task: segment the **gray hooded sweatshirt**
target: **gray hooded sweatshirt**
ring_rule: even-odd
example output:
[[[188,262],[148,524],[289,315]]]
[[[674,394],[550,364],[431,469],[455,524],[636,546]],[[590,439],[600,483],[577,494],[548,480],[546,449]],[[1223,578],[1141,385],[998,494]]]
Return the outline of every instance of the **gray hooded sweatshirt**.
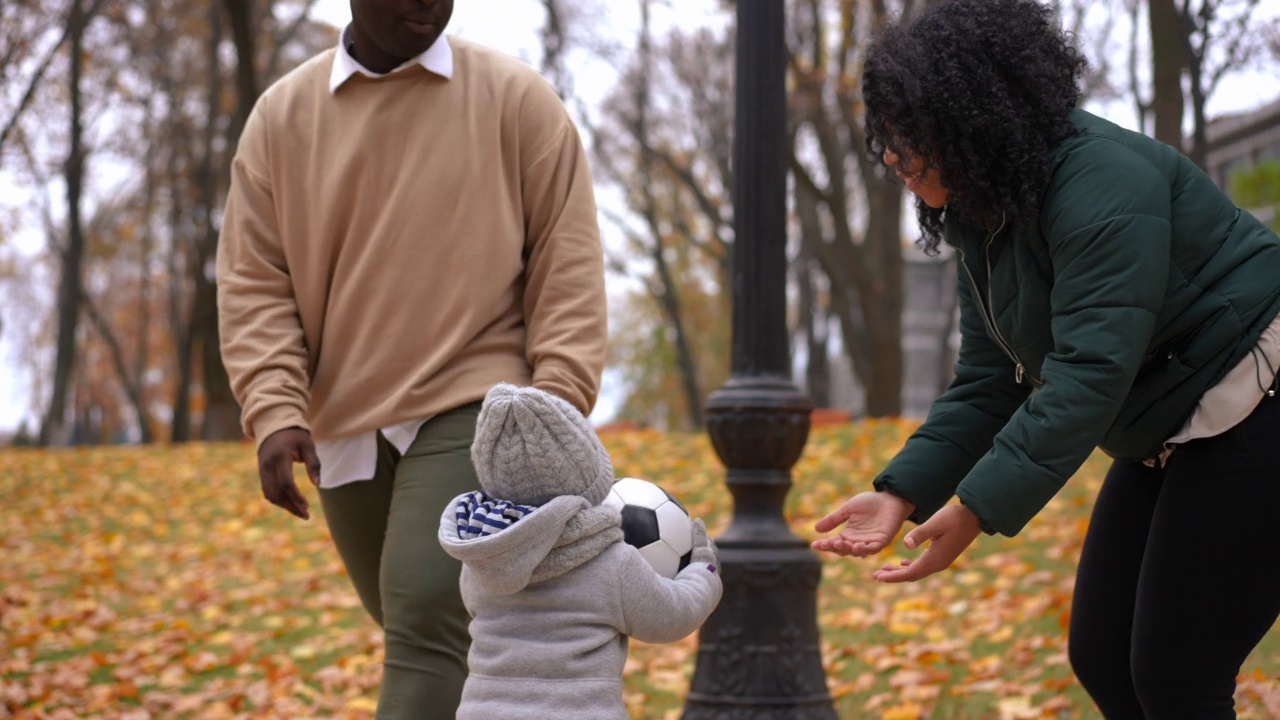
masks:
[[[625,720],[629,717],[622,700],[622,678],[629,636],[651,643],[674,642],[698,629],[718,604],[723,587],[714,565],[696,553],[693,561],[673,581],[657,574],[633,547],[622,542],[617,509],[592,505],[581,496],[559,496],[493,534],[471,539],[460,538],[457,505],[467,497],[462,495],[441,517],[439,539],[446,552],[462,561],[461,594],[472,617],[469,669],[457,720],[491,720],[495,718],[572,718],[576,720]]]
[[[621,688],[629,635],[653,643],[679,640],[699,628],[718,604],[723,589],[715,567],[716,553],[701,521],[695,521],[692,561],[673,581],[656,574],[635,548],[624,543],[619,510],[601,505],[615,479],[610,457],[584,415],[567,402],[540,390],[503,384],[489,390],[479,414],[471,455],[482,491],[460,495],[443,510],[438,537],[445,551],[462,562],[461,595],[472,617],[469,668],[457,720],[508,718],[604,720],[627,719]]]

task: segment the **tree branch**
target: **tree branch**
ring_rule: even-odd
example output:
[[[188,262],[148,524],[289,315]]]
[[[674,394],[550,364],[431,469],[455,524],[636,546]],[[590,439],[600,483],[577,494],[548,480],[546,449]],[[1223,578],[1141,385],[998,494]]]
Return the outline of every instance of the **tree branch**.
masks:
[[[98,309],[90,296],[86,293],[81,295],[81,306],[88,316],[101,338],[107,346],[112,363],[125,392],[138,417],[140,438],[143,443],[151,443],[152,437],[140,387],[131,378],[124,357],[122,347],[110,324]]]
[[[696,240],[692,236],[688,239],[696,248],[717,262],[723,259],[726,253],[726,244],[723,240],[720,232],[727,224],[721,214],[720,208],[706,193],[702,185],[693,174],[690,168],[681,165],[668,153],[655,149],[647,142],[641,142],[641,150],[651,159],[656,160],[673,174],[678,181],[694,196],[694,200],[712,228],[712,243]]]
[[[268,83],[275,76],[281,56],[288,45],[291,44],[310,17],[312,9],[318,0],[307,0],[306,4],[296,18],[280,33],[272,37],[273,49],[265,68],[264,77]]]
[[[60,38],[47,52],[29,81],[18,105],[0,132],[0,154],[2,154],[5,143],[32,100],[39,85],[57,53],[70,38],[83,30],[106,4],[107,0],[96,0],[80,17],[80,22],[74,24],[70,21],[72,9],[63,23],[64,31]]]
[[[1249,0],[1233,24],[1234,31],[1228,30],[1225,35],[1230,38],[1222,65],[1212,72],[1204,89],[1205,97],[1212,96],[1223,77],[1230,71],[1238,69],[1247,62],[1257,48],[1252,44],[1246,44],[1246,41],[1259,39],[1260,35],[1249,31],[1249,22],[1260,0]]]

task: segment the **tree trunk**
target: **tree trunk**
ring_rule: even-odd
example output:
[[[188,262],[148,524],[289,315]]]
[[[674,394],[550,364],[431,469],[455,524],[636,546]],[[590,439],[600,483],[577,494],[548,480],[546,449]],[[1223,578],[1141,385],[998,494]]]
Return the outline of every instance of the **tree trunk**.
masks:
[[[206,279],[196,284],[197,302],[193,320],[200,329],[196,344],[199,348],[202,373],[202,388],[206,399],[200,436],[203,441],[218,441],[239,440],[243,438],[240,422],[240,408],[231,390],[228,376],[220,354],[220,338],[217,325],[216,290],[214,280]]]
[[[181,201],[184,195],[183,179],[179,169],[179,160],[177,144],[172,142],[169,149],[168,170],[170,213],[170,244],[167,261],[169,296],[170,329],[174,342],[176,377],[172,411],[170,441],[176,443],[188,442],[191,438],[191,414],[192,348],[191,337],[192,319],[186,314],[179,280],[182,276],[182,269],[179,261],[184,245],[182,241],[184,208]],[[176,101],[176,95],[170,95],[170,101]],[[176,126],[172,131],[177,135]]]
[[[0,132],[0,150],[2,150],[25,112],[29,107],[48,69],[55,60],[58,52],[69,40],[83,52],[82,42],[85,27],[106,4],[106,0],[97,0],[86,10],[82,1],[76,0],[69,10],[63,34],[55,44],[50,46],[40,61],[21,96],[17,106],[6,120]]]
[[[212,290],[207,267],[216,245],[217,232],[214,223],[215,206],[217,194],[217,178],[215,140],[221,115],[219,109],[223,83],[219,55],[223,37],[223,20],[220,7],[215,4],[209,7],[208,20],[210,27],[207,49],[206,119],[199,173],[199,213],[201,230],[196,233],[187,269],[192,288],[185,332],[178,340],[180,357],[179,383],[187,389],[179,391],[188,393],[194,376],[193,365],[198,351],[205,374],[204,393],[204,420],[200,436],[207,440],[213,429],[208,420],[213,404],[211,389],[207,384],[208,367],[203,366],[209,357],[205,349],[210,342],[216,343],[216,308],[210,308],[209,304],[216,301],[216,291]],[[177,431],[179,419],[175,416],[174,441],[190,440],[190,409],[188,405],[181,438]],[[210,315],[214,317],[214,335],[208,335]]]
[[[677,285],[664,256],[665,247],[661,240],[661,236],[655,234],[655,241],[653,257],[663,289],[661,302],[672,328],[673,340],[677,354],[677,361],[686,400],[690,429],[701,430],[705,424],[703,411],[704,401],[699,382],[697,365],[694,361],[684,322],[683,309],[680,302]]]
[[[85,240],[83,230],[81,205],[85,162],[82,131],[83,99],[81,89],[84,50],[83,41],[86,23],[83,18],[83,0],[74,0],[68,19],[71,29],[69,86],[70,110],[69,152],[65,167],[68,214],[68,238],[61,257],[61,278],[58,295],[58,328],[54,380],[49,407],[42,427],[40,440],[42,445],[63,445],[68,439],[65,418],[68,390],[75,363],[77,331],[82,293],[82,280]]]
[[[855,78],[856,47],[864,47],[865,31],[890,20],[887,3],[873,2],[869,18],[860,12],[858,3],[841,3],[837,49],[824,46],[832,36],[824,21],[827,16],[816,2],[812,5],[809,50],[793,49],[794,56],[812,56],[811,68],[793,62],[792,74],[794,126],[810,126],[826,186],[818,187],[793,146],[791,165],[798,184],[803,185],[817,206],[827,208],[832,238],[811,244],[830,281],[833,311],[840,321],[845,352],[864,390],[867,416],[898,416],[902,407],[902,357],[903,267],[901,237],[902,189],[879,178],[878,165],[867,158],[862,104]],[[866,198],[866,227],[861,239],[854,224],[860,200]],[[850,184],[850,160],[856,163],[862,191]]]
[[[109,323],[89,299],[85,297],[85,308],[90,320],[107,346],[113,366],[116,371],[129,402],[133,408],[138,422],[141,443],[149,444],[153,440],[141,386],[130,377],[130,369],[125,361],[122,346]]]
[[[195,244],[188,241],[184,220],[187,216],[187,208],[184,201],[188,195],[187,180],[182,171],[184,157],[178,153],[188,149],[188,143],[180,141],[187,134],[180,114],[170,113],[167,130],[170,136],[165,144],[167,150],[166,175],[168,208],[169,240],[166,256],[166,275],[169,325],[168,329],[173,342],[175,378],[170,425],[170,442],[181,443],[191,440],[191,392],[192,370],[191,323],[182,280],[186,274],[186,264],[190,262],[190,250]],[[169,107],[175,107],[184,102],[176,82],[168,74],[164,61],[157,64],[161,69],[160,81],[165,91],[165,101]]]
[[[1148,0],[1148,14],[1152,52],[1152,80],[1153,92],[1151,106],[1154,116],[1154,138],[1181,150],[1183,146],[1182,126],[1185,104],[1182,85],[1182,70],[1188,64],[1186,30],[1174,0]]]
[[[1188,156],[1195,164],[1203,170],[1207,170],[1206,164],[1208,147],[1207,132],[1207,126],[1208,122],[1205,109],[1207,99],[1204,93],[1193,81],[1192,88],[1193,123],[1192,144]]]
[[[152,220],[154,214],[157,181],[155,164],[151,157],[145,158],[144,212],[139,263],[138,325],[133,369],[131,373],[132,381],[138,392],[136,407],[141,441],[148,444],[154,441],[151,419],[146,407],[146,375],[150,362],[150,341],[153,285],[151,267],[155,243]],[[144,127],[154,127],[154,103],[148,100]]]
[[[648,117],[652,77],[649,70],[652,66],[650,38],[650,5],[648,0],[641,0],[642,26],[640,39],[641,73],[637,79],[635,133],[640,149],[639,166],[640,170],[639,185],[644,202],[644,217],[652,238],[651,253],[663,292],[659,300],[672,330],[682,388],[686,397],[687,416],[692,429],[699,430],[704,426],[704,399],[699,385],[698,368],[693,356],[685,326],[677,281],[669,267],[652,184],[653,158],[646,150],[650,145]],[[673,214],[681,212],[677,206]]]
[[[1205,110],[1208,92],[1205,86],[1204,67],[1204,56],[1191,48],[1189,35],[1186,42],[1188,71],[1193,113],[1193,130],[1191,146],[1186,154],[1201,170],[1206,169],[1207,141],[1207,120]],[[1190,31],[1191,23],[1190,19],[1185,19],[1185,28]]]
[[[795,207],[801,230],[801,239],[806,253],[817,259],[820,270],[828,279],[830,299],[829,312],[834,314],[841,331],[843,349],[853,374],[864,386],[871,375],[871,360],[868,348],[870,344],[863,319],[861,304],[849,276],[850,272],[858,269],[847,257],[855,252],[851,244],[842,246],[847,240],[839,238],[829,241],[825,238],[819,207],[823,200],[821,193],[793,153],[792,166],[795,177]]]
[[[150,262],[152,253],[153,239],[148,228],[145,232],[142,259],[140,263],[142,272],[139,299],[137,339],[132,372],[132,381],[139,390],[141,403],[138,407],[138,417],[140,437],[144,443],[154,442],[154,435],[149,414],[146,410],[146,375],[150,364],[151,300]]]
[[[800,305],[799,320],[806,338],[807,349],[806,376],[806,389],[815,408],[832,407],[829,348],[829,316],[818,308],[813,276],[822,270],[817,244],[824,242],[817,207],[818,201],[811,186],[798,181],[793,184],[794,200],[801,238],[801,250],[795,263]],[[837,291],[832,286],[829,290],[832,305]],[[795,141],[793,137],[790,143],[794,149]]]
[[[868,253],[875,253],[874,272],[854,271],[870,345],[871,364],[869,377],[865,379],[867,415],[871,417],[891,417],[901,415],[903,372],[902,330],[904,264],[902,258],[901,231],[902,187],[874,178],[865,178],[869,203],[869,218],[866,242]]]
[[[571,96],[571,74],[566,65],[566,56],[568,48],[568,39],[565,24],[565,8],[562,0],[540,0],[546,17],[540,32],[543,51],[541,67],[542,74],[549,80],[563,100]]]
[[[240,408],[231,389],[228,375],[221,357],[216,297],[216,280],[209,275],[208,266],[216,251],[218,230],[213,219],[218,196],[218,179],[224,175],[213,163],[213,146],[211,142],[206,148],[202,199],[205,205],[205,238],[197,255],[195,308],[192,318],[201,352],[204,391],[206,401],[201,436],[203,440],[236,440],[243,437],[240,422]],[[258,89],[253,0],[225,0],[224,6],[230,21],[237,59],[236,85],[237,91],[237,109],[227,134],[227,148],[235,147],[258,95]],[[220,86],[220,73],[215,63],[210,80]],[[216,123],[217,113],[215,103],[211,108],[211,123]]]
[[[943,289],[945,321],[938,340],[940,361],[936,394],[940,396],[949,386],[955,376],[956,352],[952,349],[951,339],[958,322],[959,300],[957,282],[957,275],[959,258],[953,254],[947,259],[943,273]]]
[[[1152,102],[1143,98],[1143,90],[1139,73],[1139,25],[1140,17],[1143,7],[1139,0],[1129,0],[1130,4],[1129,13],[1130,29],[1128,41],[1127,62],[1128,79],[1130,96],[1134,103],[1137,117],[1137,130],[1144,134],[1151,134],[1148,121],[1151,116]]]
[[[815,408],[831,407],[830,380],[830,367],[827,326],[828,322],[825,312],[819,306],[809,254],[802,250],[795,266],[799,300],[799,321],[806,343],[805,389]]]
[[[234,148],[246,122],[259,93],[257,67],[257,56],[254,0],[225,0],[225,7],[231,24],[233,40],[236,49],[237,63],[236,83],[237,89],[237,111],[228,136],[228,148]]]

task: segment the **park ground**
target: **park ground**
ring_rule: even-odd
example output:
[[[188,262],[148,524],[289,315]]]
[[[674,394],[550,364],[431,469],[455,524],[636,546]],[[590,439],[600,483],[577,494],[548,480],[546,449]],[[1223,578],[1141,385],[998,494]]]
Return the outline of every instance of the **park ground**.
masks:
[[[261,499],[250,445],[0,451],[0,718],[370,718],[374,707],[382,649],[379,633],[359,607],[320,519],[300,522]],[[908,586],[878,585],[869,573],[902,549],[900,543],[874,560],[825,562],[819,612],[828,682],[842,718],[901,720],[1099,718],[1069,670],[1065,644],[1074,566],[1106,462],[1098,455],[1020,536],[1013,539],[984,537],[948,572]],[[874,421],[816,428],[797,468],[787,514],[797,535],[811,539],[813,521],[868,482],[914,428],[906,421]],[[619,476],[645,477],[664,485],[717,533],[728,524],[731,502],[719,464],[704,436],[625,431],[605,434]],[[633,643],[626,671],[624,697],[633,718],[676,718],[691,675],[696,638],[669,645]],[[1237,706],[1242,718],[1280,718],[1280,633],[1271,632],[1240,674]],[[321,510],[307,484],[314,513]]]

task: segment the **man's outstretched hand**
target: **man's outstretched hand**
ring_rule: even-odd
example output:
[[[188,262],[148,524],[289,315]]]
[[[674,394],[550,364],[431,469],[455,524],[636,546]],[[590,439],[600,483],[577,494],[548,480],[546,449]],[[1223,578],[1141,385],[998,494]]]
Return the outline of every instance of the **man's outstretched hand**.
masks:
[[[320,477],[320,464],[310,433],[300,428],[289,428],[272,433],[258,448],[258,464],[263,495],[270,502],[305,520],[310,518],[308,503],[299,490],[293,478],[293,464],[299,462],[305,465],[307,473],[313,484],[318,486]]]

